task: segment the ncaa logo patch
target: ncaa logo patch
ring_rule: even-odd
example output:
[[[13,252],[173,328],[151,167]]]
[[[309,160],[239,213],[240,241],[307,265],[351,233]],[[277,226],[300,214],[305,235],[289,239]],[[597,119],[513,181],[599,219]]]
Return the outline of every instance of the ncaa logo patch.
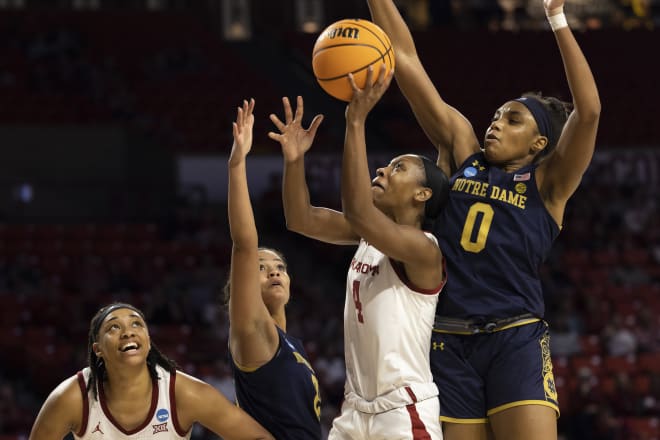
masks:
[[[474,167],[470,166],[466,168],[465,169],[463,173],[465,177],[474,177],[477,173],[477,169]]]
[[[163,408],[162,408],[158,410],[156,414],[156,417],[159,422],[166,422],[169,418],[169,413],[167,409]]]

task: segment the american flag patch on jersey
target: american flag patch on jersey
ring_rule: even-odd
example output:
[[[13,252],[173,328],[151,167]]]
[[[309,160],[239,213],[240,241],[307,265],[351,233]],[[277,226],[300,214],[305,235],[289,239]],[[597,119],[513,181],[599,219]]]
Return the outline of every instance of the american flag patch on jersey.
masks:
[[[525,181],[529,180],[531,176],[530,172],[526,172],[528,173],[520,174],[514,174],[513,181]]]

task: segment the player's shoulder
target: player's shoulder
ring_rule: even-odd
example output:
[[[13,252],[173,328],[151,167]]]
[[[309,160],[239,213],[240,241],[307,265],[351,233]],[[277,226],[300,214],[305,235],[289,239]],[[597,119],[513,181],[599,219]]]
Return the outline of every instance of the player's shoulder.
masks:
[[[53,390],[48,397],[46,403],[49,408],[57,414],[65,414],[69,416],[78,415],[82,415],[81,410],[86,399],[86,388],[83,392],[82,382],[78,375],[74,375],[64,380],[58,385]]]
[[[175,370],[170,372],[170,380],[175,380],[175,394],[177,399],[186,399],[192,396],[201,395],[208,392],[208,390],[212,388],[208,383],[201,379],[192,375],[186,373],[180,370]]]

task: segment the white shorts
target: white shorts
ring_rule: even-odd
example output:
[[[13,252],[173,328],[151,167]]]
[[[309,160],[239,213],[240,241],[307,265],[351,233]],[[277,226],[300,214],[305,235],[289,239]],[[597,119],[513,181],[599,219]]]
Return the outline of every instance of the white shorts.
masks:
[[[439,400],[436,396],[405,406],[375,414],[360,412],[346,402],[342,404],[341,414],[334,420],[327,440],[442,440],[443,436],[439,419]]]

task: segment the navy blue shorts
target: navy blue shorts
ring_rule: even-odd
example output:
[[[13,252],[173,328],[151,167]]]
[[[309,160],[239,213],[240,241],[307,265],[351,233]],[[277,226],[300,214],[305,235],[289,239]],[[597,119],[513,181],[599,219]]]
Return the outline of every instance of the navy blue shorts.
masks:
[[[459,423],[485,423],[488,416],[512,407],[529,404],[545,405],[552,408],[559,414],[557,395],[552,371],[548,327],[545,322],[540,321],[490,333],[471,335],[450,334],[434,331],[432,336],[431,369],[439,390],[441,421]]]

